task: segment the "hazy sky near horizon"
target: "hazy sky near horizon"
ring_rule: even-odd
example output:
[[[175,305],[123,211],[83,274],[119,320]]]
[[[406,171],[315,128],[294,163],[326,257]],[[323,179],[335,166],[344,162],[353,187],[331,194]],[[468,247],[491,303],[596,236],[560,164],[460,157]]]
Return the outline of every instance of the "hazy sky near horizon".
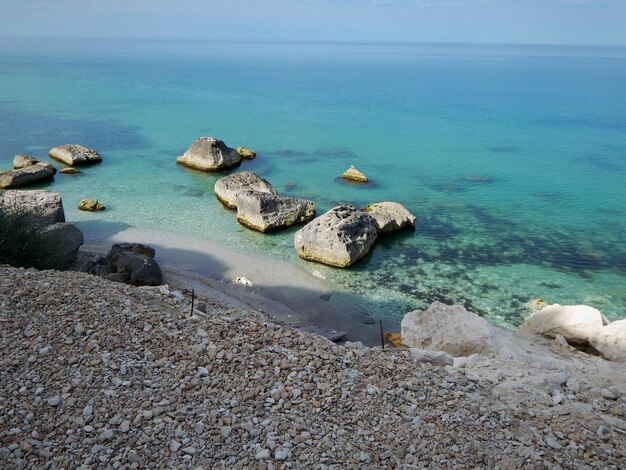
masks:
[[[626,45],[626,0],[94,0],[0,0],[0,35],[39,36],[175,38],[227,40],[382,41],[510,43],[589,44]]]

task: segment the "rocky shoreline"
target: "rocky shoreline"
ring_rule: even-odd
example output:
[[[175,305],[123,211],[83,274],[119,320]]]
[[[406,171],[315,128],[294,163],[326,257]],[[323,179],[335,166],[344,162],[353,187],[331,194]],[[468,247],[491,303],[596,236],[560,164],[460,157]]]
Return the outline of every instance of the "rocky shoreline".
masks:
[[[531,335],[533,351],[505,356],[475,355],[445,367],[415,361],[407,349],[366,348],[356,344],[336,345],[316,335],[304,334],[270,322],[261,313],[212,298],[201,299],[192,313],[186,294],[163,287],[132,287],[80,273],[28,270],[1,266],[0,271],[0,319],[2,326],[0,357],[0,461],[6,468],[99,466],[114,468],[165,467],[172,468],[529,468],[621,468],[626,457],[626,366],[582,353],[558,342]]]

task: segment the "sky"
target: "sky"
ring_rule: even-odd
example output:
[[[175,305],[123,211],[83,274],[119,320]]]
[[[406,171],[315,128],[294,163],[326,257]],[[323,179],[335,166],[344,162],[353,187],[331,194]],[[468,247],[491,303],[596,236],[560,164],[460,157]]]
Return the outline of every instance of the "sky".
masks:
[[[626,45],[626,0],[0,0],[0,36],[41,36],[235,40],[419,42],[562,44],[595,44]]]

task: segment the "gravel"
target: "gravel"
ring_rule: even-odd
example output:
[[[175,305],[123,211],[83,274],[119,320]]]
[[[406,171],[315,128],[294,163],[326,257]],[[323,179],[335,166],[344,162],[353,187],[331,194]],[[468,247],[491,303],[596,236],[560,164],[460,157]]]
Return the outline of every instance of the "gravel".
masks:
[[[384,468],[622,468],[626,457],[626,431],[621,430],[626,404],[617,388],[595,394],[564,376],[556,385],[573,384],[567,395],[557,390],[544,403],[524,399],[519,390],[513,402],[494,392],[495,384],[458,367],[442,367],[414,361],[407,350],[339,346],[317,335],[301,333],[266,321],[262,314],[202,298],[207,311],[192,314],[184,295],[171,296],[162,288],[136,288],[77,273],[0,268],[0,468],[231,468],[377,469]]]

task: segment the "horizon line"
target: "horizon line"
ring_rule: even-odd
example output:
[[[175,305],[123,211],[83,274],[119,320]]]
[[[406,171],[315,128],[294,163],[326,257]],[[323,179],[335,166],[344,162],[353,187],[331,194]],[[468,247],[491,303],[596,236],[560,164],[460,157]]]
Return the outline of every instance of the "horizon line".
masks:
[[[243,38],[232,39],[212,38],[180,37],[121,36],[76,36],[54,35],[24,35],[0,34],[0,39],[51,39],[108,41],[113,40],[129,41],[194,42],[233,43],[288,44],[307,44],[330,45],[335,44],[342,45],[375,45],[416,46],[420,45],[441,46],[514,46],[549,47],[607,47],[626,48],[626,43],[553,43],[531,42],[482,42],[478,41],[472,42],[447,41],[389,40],[356,40],[344,39],[340,40],[288,39],[265,39]]]

